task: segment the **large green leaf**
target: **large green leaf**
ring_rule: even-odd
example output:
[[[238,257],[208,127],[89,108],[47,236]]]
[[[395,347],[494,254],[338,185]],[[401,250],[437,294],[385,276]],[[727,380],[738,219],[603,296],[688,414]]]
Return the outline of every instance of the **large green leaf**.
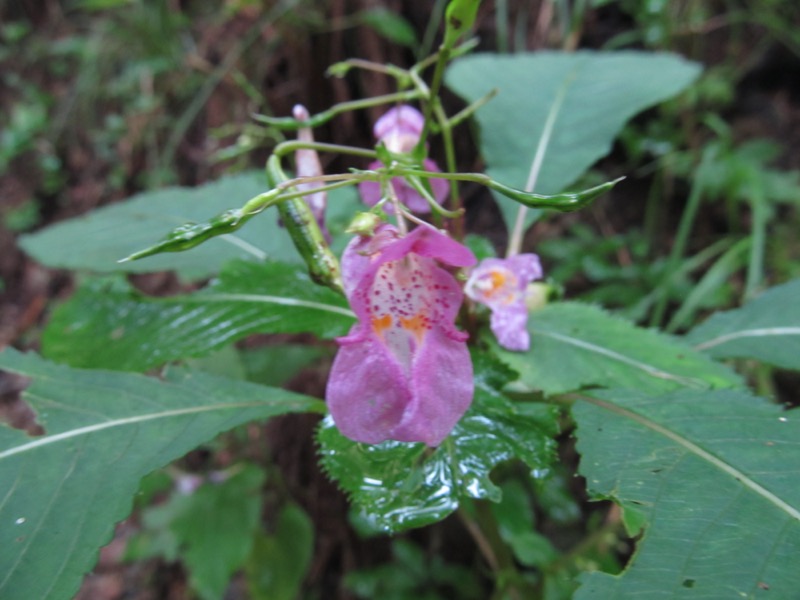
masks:
[[[65,304],[57,308],[43,336],[43,353],[48,357],[74,366],[123,370],[144,370],[173,360],[202,355],[252,333],[287,333],[310,332],[326,338],[345,334],[355,320],[344,298],[334,292],[312,283],[303,267],[278,263],[262,264],[244,261],[235,261],[225,267],[219,279],[203,290],[187,295],[159,298],[143,296],[122,282],[105,280],[88,282]]]
[[[739,309],[717,313],[688,333],[686,339],[698,349],[716,358],[754,358],[779,367],[790,369],[800,369],[800,279],[772,288]]]
[[[322,466],[350,497],[373,526],[391,531],[423,526],[441,520],[455,510],[463,498],[501,500],[501,490],[490,479],[490,472],[498,463],[515,458],[521,459],[533,469],[544,469],[553,458],[558,410],[545,404],[514,404],[498,391],[509,375],[500,365],[492,364],[482,355],[476,358],[476,387],[473,405],[442,445],[432,452],[423,444],[388,441],[378,445],[359,444],[341,436],[329,416],[323,423],[318,434]]]
[[[614,139],[626,121],[637,113],[678,93],[699,74],[699,66],[674,55],[637,52],[603,52],[581,51],[576,53],[544,52],[504,56],[495,54],[476,54],[455,60],[446,73],[446,84],[469,102],[477,100],[495,88],[499,90],[498,95],[476,113],[480,129],[480,144],[490,177],[507,185],[522,189],[528,185],[533,170],[535,183],[533,191],[544,194],[556,194],[577,180],[593,163],[609,152]],[[514,221],[519,205],[495,193],[509,228]]]
[[[252,420],[292,412],[325,410],[321,401],[278,389],[186,371],[167,373],[165,381],[134,374],[78,370],[6,349],[0,356],[0,369],[29,378],[32,382],[23,395],[47,433],[34,439],[19,431],[0,425],[0,578],[0,595],[4,600],[69,599],[75,594],[83,576],[95,563],[99,547],[110,540],[116,522],[127,516],[140,480],[147,473],[179,457],[223,431]]]
[[[796,598],[800,587],[797,559],[800,554],[800,487],[797,483],[800,463],[800,411],[788,411],[745,392],[726,390],[710,392],[682,391],[654,398],[640,393],[607,390],[578,401],[573,408],[581,460],[580,469],[594,498],[610,498],[623,507],[625,521],[632,535],[642,526],[645,532],[628,567],[619,577],[597,572],[583,576],[576,600],[604,598]]]
[[[266,177],[258,171],[227,177],[196,188],[173,187],[141,193],[125,201],[96,210],[88,214],[47,228],[40,232],[22,237],[19,242],[23,249],[43,264],[52,267],[101,272],[149,272],[174,269],[185,279],[201,278],[218,273],[223,264],[235,258],[266,259],[301,262],[289,236],[277,223],[277,211],[272,211],[258,216],[237,232],[215,238],[189,252],[164,254],[121,264],[116,261],[160,240],[167,232],[188,222],[202,222],[226,210],[239,207],[251,198],[267,190]],[[351,188],[330,192],[331,231],[338,232],[355,205],[355,194]]]
[[[524,353],[497,350],[501,359],[518,372],[523,386],[550,394],[561,393],[589,386],[612,387],[624,387],[661,392],[683,387],[696,388],[739,386],[739,378],[726,367],[693,350],[679,339],[650,330],[638,328],[628,321],[610,314],[594,306],[568,302],[549,305],[530,314],[528,326],[531,336],[531,350]]]

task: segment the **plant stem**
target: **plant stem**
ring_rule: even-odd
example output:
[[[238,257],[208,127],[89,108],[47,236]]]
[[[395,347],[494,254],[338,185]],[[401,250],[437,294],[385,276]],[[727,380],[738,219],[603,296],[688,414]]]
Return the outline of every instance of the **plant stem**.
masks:
[[[748,266],[744,296],[744,301],[752,299],[763,282],[764,272],[764,261],[766,242],[766,232],[769,215],[766,199],[760,177],[754,175],[749,195],[752,214],[752,225],[750,255]]]
[[[681,218],[675,240],[660,285],[659,298],[650,320],[650,327],[658,327],[663,321],[669,299],[670,283],[672,276],[685,252],[688,241],[703,195],[703,188],[702,177],[698,176],[694,181],[687,203]],[[699,173],[703,165],[697,168]]]

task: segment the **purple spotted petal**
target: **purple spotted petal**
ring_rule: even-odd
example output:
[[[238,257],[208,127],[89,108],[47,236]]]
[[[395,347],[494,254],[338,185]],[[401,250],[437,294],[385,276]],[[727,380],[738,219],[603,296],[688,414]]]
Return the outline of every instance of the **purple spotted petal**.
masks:
[[[341,432],[355,441],[375,443],[389,439],[401,441],[420,441],[432,446],[439,445],[470,405],[473,393],[472,367],[466,344],[467,335],[456,328],[454,322],[463,298],[461,288],[453,276],[439,265],[468,266],[476,262],[469,250],[431,227],[419,227],[403,238],[393,226],[383,225],[371,238],[358,238],[350,243],[342,258],[343,279],[350,303],[359,320],[347,337],[339,339],[340,348],[331,370],[326,396],[331,413]]]
[[[524,302],[511,304],[500,309],[496,308],[492,311],[490,321],[490,328],[501,346],[507,349],[517,351],[528,351],[530,344],[530,339],[527,327],[528,312]]]
[[[521,254],[505,259],[489,258],[484,260],[473,270],[465,287],[465,293],[474,301],[487,305],[492,312],[490,326],[501,346],[511,350],[524,351],[529,348],[530,341],[527,329],[527,308],[525,302],[526,289],[530,282],[543,276],[538,256],[534,254]]]

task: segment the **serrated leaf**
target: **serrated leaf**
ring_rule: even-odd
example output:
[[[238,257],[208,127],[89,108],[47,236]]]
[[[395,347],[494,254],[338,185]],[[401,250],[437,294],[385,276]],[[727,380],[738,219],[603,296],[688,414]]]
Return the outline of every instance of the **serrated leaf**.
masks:
[[[557,408],[539,404],[530,406],[515,405],[496,390],[497,378],[503,374],[480,358],[476,362],[476,389],[473,405],[442,445],[432,451],[421,443],[387,442],[377,445],[359,444],[341,436],[330,418],[324,420],[318,432],[322,466],[375,526],[390,531],[398,531],[437,522],[453,512],[464,497],[500,501],[501,491],[489,478],[491,470],[500,463],[517,457],[533,469],[545,468],[552,461],[555,444],[553,437],[557,432]]]
[[[622,506],[631,531],[642,525],[645,532],[627,569],[619,577],[596,572],[584,575],[576,599],[615,598],[793,598],[800,587],[800,574],[795,561],[800,552],[800,486],[796,485],[800,460],[800,411],[789,411],[742,391],[695,392],[686,390],[655,397],[631,391],[596,391],[574,405],[581,471],[594,498],[611,498]]]
[[[446,81],[448,86],[469,102],[477,101],[495,88],[500,91],[495,98],[476,113],[480,131],[480,146],[490,177],[508,186],[525,190],[532,167],[538,175],[533,191],[542,194],[557,194],[573,183],[595,162],[610,151],[614,139],[628,119],[637,113],[676,94],[698,76],[699,66],[674,55],[628,51],[622,52],[543,52],[506,56],[494,54],[476,54],[457,59],[447,70]],[[518,204],[495,194],[509,229],[516,218]]]
[[[697,349],[716,358],[753,358],[786,369],[800,369],[800,279],[770,289],[738,309],[715,314],[687,334],[685,339]]]
[[[345,334],[355,320],[344,298],[330,290],[312,283],[303,267],[278,263],[258,263],[235,261],[225,267],[219,279],[206,288],[192,294],[160,298],[143,296],[125,284],[97,281],[86,284],[67,302],[56,309],[42,338],[43,352],[47,357],[78,367],[106,368],[118,370],[143,370],[178,359],[199,356],[253,333],[287,333],[310,332],[326,339]]]
[[[116,261],[155,243],[171,230],[186,223],[203,222],[227,210],[241,206],[249,199],[267,190],[266,177],[260,172],[250,172],[223,178],[195,188],[175,187],[145,192],[128,199],[20,238],[20,246],[36,260],[49,267],[100,272],[128,272],[137,273],[174,270],[184,279],[197,279],[217,274],[224,264],[233,259],[266,259],[300,263],[300,259],[287,232],[277,225],[277,212],[273,211],[258,215],[239,231],[212,239],[190,252],[164,254],[121,264]],[[355,204],[355,192],[349,188],[328,193],[333,233],[338,233],[342,210],[349,211]]]
[[[739,377],[726,367],[709,359],[677,338],[637,327],[628,321],[610,314],[595,306],[563,301],[530,313],[528,326],[531,336],[531,350],[524,353],[507,351],[497,348],[498,356],[519,374],[523,386],[550,394],[562,393],[589,386],[612,387],[628,387],[657,393],[683,387],[696,388],[740,386]]]
[[[44,436],[34,438],[0,425],[0,481],[4,482],[0,512],[0,596],[5,600],[72,599],[84,575],[96,561],[99,547],[111,539],[115,523],[127,515],[142,476],[179,457],[223,431],[249,421],[292,412],[325,411],[321,401],[278,389],[186,371],[169,372],[165,381],[139,375],[73,369],[8,349],[0,354],[0,368],[30,378],[32,383],[22,396],[36,412],[39,423],[47,430]]]

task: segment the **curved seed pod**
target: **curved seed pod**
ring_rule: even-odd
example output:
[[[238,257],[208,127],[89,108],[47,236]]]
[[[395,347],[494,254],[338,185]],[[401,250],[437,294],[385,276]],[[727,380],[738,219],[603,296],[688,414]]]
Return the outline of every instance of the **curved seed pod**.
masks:
[[[331,251],[317,222],[310,208],[302,198],[293,198],[281,201],[277,204],[281,219],[292,239],[296,248],[307,264],[311,278],[316,282],[343,293],[339,263],[336,257]],[[266,173],[270,187],[275,188],[287,179],[280,166],[280,159],[273,154],[267,161]]]
[[[510,187],[491,179],[485,184],[491,189],[527,207],[534,208],[552,209],[564,212],[571,212],[582,208],[604,193],[608,191],[625,177],[621,177],[615,180],[607,182],[589,189],[573,193],[565,193],[554,195],[544,195],[527,192]]]
[[[320,182],[300,183],[295,187],[302,192],[309,192],[303,199],[308,204],[322,231],[326,241],[330,242],[330,237],[325,226],[325,213],[327,202],[327,192],[312,191],[324,185]],[[305,148],[301,148],[295,151],[296,177],[311,177],[323,175],[322,167],[316,150]],[[310,127],[305,127],[298,130],[297,135],[298,141],[311,143],[315,141]],[[298,104],[293,109],[293,117],[300,121],[309,121],[309,113],[305,107]]]

